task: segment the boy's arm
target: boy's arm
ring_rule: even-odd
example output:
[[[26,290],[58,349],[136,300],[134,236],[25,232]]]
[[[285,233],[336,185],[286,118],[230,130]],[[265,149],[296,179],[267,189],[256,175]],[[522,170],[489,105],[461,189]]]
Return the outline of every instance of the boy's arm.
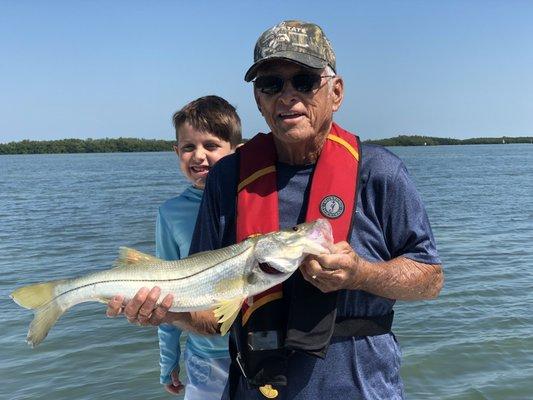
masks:
[[[174,239],[168,226],[166,221],[159,210],[156,221],[155,237],[156,255],[158,258],[169,261],[181,259],[181,256],[179,246]]]
[[[161,324],[158,328],[158,334],[160,353],[160,384],[172,384],[172,380],[171,375],[175,368],[179,366],[179,362],[181,353],[180,348],[180,342],[181,330],[177,329],[174,325],[166,324]]]
[[[160,383],[165,384],[172,384],[172,379],[171,375],[174,369],[179,366],[180,354],[181,354],[180,341],[181,331],[176,326],[169,324],[161,324],[158,330],[158,334],[160,353]],[[175,241],[167,224],[159,209],[156,221],[155,237],[156,253],[156,257],[166,260],[175,260],[180,258],[180,250],[178,245]]]

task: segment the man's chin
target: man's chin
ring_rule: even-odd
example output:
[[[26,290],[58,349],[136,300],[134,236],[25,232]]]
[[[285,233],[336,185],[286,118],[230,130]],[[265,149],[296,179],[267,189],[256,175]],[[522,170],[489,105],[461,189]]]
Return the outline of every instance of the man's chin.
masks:
[[[278,139],[286,143],[296,143],[308,140],[314,136],[313,132],[308,129],[304,129],[297,127],[286,129],[280,129],[275,132],[273,131],[274,136]]]

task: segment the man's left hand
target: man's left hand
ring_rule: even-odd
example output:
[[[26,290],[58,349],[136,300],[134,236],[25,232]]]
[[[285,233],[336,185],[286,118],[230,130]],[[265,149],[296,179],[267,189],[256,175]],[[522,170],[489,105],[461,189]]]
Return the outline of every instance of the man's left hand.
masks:
[[[347,242],[343,241],[333,245],[331,254],[313,255],[307,256],[300,268],[300,270],[304,278],[323,292],[330,292],[342,289],[353,289],[359,286],[358,280],[361,278],[358,273],[362,265],[366,261],[359,257]]]

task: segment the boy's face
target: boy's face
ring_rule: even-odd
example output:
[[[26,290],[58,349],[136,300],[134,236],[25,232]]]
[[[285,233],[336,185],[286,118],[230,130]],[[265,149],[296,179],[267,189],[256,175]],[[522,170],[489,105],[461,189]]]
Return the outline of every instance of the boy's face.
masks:
[[[212,166],[221,158],[233,152],[229,142],[222,139],[209,132],[202,132],[195,130],[187,121],[178,128],[178,144],[173,147],[180,160],[180,167],[185,176],[192,182],[195,187],[202,189],[204,188],[207,175]]]

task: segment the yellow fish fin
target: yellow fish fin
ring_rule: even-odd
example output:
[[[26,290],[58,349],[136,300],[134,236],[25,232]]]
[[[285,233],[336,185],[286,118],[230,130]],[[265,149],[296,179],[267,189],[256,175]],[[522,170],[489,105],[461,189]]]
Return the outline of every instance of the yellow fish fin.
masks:
[[[65,280],[59,280],[43,283],[42,283],[21,287],[12,292],[10,296],[18,305],[28,309],[34,309],[44,305],[53,300],[56,296],[55,289],[58,284],[65,282]]]
[[[229,330],[234,321],[238,315],[244,300],[243,298],[235,298],[233,299],[220,301],[217,305],[213,312],[214,312],[215,317],[219,318],[218,321],[221,325],[220,329],[221,335],[225,335]]]
[[[60,317],[66,310],[61,307],[56,298],[56,286],[65,281],[54,281],[43,283],[22,287],[14,291],[10,296],[14,301],[21,306],[29,309],[33,309],[34,313],[34,318],[31,322],[27,337],[27,342],[33,347],[39,344],[45,338],[52,327]]]
[[[144,264],[151,264],[162,261],[151,255],[143,253],[137,250],[131,248],[125,247],[120,247],[119,252],[119,258],[115,261],[114,266],[120,268],[126,268],[130,266],[138,266]]]

